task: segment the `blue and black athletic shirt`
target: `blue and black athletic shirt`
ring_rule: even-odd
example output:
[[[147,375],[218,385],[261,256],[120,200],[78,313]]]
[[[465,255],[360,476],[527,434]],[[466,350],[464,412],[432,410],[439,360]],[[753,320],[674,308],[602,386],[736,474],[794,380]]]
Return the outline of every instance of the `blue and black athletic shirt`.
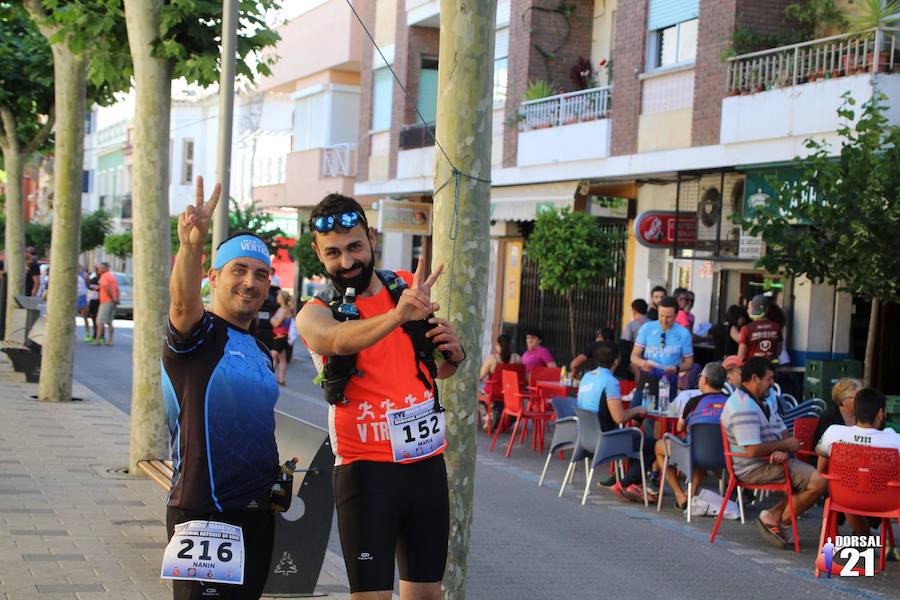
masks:
[[[271,489],[279,469],[275,435],[274,407],[278,396],[278,389],[269,352],[250,331],[238,328],[212,313],[205,312],[201,320],[186,337],[179,336],[170,321],[162,359],[162,387],[171,438],[171,451],[175,474],[167,503],[170,507],[192,512],[219,512],[242,509]]]

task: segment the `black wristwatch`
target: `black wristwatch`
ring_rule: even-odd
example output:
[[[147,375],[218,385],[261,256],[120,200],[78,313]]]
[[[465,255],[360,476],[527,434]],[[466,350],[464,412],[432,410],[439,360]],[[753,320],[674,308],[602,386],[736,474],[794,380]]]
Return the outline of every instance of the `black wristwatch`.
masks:
[[[460,348],[463,353],[463,357],[460,361],[456,361],[449,359],[444,359],[445,362],[455,367],[459,367],[462,362],[466,360],[467,356],[465,351],[463,347],[461,345]]]

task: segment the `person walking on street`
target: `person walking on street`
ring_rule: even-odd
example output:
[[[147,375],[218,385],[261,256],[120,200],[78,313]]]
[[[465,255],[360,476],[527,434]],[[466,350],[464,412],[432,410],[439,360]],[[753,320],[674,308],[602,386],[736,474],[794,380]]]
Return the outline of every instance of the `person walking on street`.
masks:
[[[76,278],[76,313],[82,317],[84,324],[85,338],[90,336],[88,312],[88,286],[86,273],[83,267],[79,266]]]
[[[36,255],[35,250],[32,246],[25,247],[25,296],[36,296],[40,286],[40,266]]]
[[[170,279],[171,305],[162,361],[163,392],[171,437],[174,477],[167,503],[166,525],[169,539],[183,551],[184,532],[199,529],[213,534],[232,525],[240,527],[244,564],[231,564],[218,552],[218,584],[208,580],[205,566],[190,579],[192,569],[180,571],[164,557],[163,576],[175,578],[173,590],[175,600],[198,600],[202,598],[258,599],[262,594],[270,566],[275,524],[272,508],[272,490],[280,470],[274,431],[274,409],[279,392],[269,351],[255,338],[252,327],[269,287],[270,259],[265,242],[254,234],[235,234],[220,244],[208,276],[215,293],[211,310],[205,311],[198,284],[201,279],[205,241],[221,189],[218,184],[205,203],[202,178],[196,178],[196,202],[178,218],[179,247]],[[227,556],[238,556],[230,547]]]
[[[632,400],[632,406],[639,406],[643,400],[643,386],[649,384],[651,393],[658,396],[658,388],[661,378],[666,377],[672,391],[677,390],[678,373],[688,371],[693,365],[692,335],[688,330],[675,322],[676,312],[679,307],[674,297],[665,297],[660,302],[658,309],[658,320],[648,322],[641,327],[636,338],[631,357],[631,363],[641,370]]]
[[[119,301],[119,292],[118,281],[115,276],[110,270],[109,264],[102,261],[99,265],[100,277],[98,281],[99,291],[99,305],[97,317],[97,336],[94,343],[98,345],[104,344],[111,346],[113,342],[113,324],[116,307]],[[108,331],[108,337],[104,337]]]
[[[294,315],[293,309],[291,305],[291,294],[284,290],[280,290],[276,297],[278,308],[270,319],[273,330],[273,339],[271,349],[271,353],[276,374],[278,385],[285,385],[285,377],[287,366],[287,360],[288,336]]]
[[[449,542],[449,492],[443,453],[446,446],[444,417],[435,380],[452,376],[466,356],[455,330],[447,320],[432,315],[440,307],[430,299],[430,291],[444,268],[441,264],[427,277],[424,255],[420,258],[415,272],[375,270],[375,232],[368,224],[364,211],[353,198],[330,193],[313,209],[309,223],[313,236],[312,246],[331,282],[323,293],[304,305],[297,318],[297,328],[319,370],[329,404],[329,429],[336,465],[332,474],[341,544],[353,599],[389,600],[392,595],[395,557],[399,568],[400,596],[403,600],[439,600]]]
[[[99,282],[102,268],[98,262],[94,267],[94,269],[88,276],[88,301],[87,314],[91,321],[91,325],[90,334],[86,334],[85,341],[90,343],[95,341],[99,336],[99,328],[97,319],[100,301]]]

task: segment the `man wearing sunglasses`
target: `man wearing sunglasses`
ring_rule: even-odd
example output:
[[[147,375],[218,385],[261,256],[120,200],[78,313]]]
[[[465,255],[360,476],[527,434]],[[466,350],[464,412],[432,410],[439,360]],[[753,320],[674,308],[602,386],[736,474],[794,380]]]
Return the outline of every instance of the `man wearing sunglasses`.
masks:
[[[309,225],[313,233],[312,247],[325,268],[332,286],[304,306],[297,317],[297,327],[321,373],[333,357],[355,355],[355,368],[342,391],[343,401],[329,406],[330,438],[336,458],[333,481],[342,548],[353,600],[388,600],[392,595],[395,555],[400,575],[400,597],[404,600],[438,600],[446,561],[449,532],[449,507],[446,471],[442,454],[445,447],[443,410],[438,401],[435,380],[451,376],[465,356],[457,334],[446,320],[432,316],[439,306],[430,299],[430,290],[442,271],[442,264],[426,278],[424,257],[420,259],[415,273],[374,270],[375,231],[369,227],[362,207],[352,198],[330,193],[313,210]],[[345,290],[355,288],[359,320],[340,320],[333,307]],[[420,351],[423,341],[431,344],[428,356]],[[436,362],[431,356],[436,349],[444,357]]]
[[[693,364],[692,335],[687,329],[675,322],[678,304],[675,298],[668,296],[660,301],[658,309],[658,320],[645,323],[638,332],[632,352],[631,363],[640,369],[640,374],[633,397],[632,406],[638,406],[643,402],[642,394],[645,383],[649,383],[651,392],[658,395],[659,381],[665,376],[668,380],[672,394],[677,389],[678,371],[688,371]]]

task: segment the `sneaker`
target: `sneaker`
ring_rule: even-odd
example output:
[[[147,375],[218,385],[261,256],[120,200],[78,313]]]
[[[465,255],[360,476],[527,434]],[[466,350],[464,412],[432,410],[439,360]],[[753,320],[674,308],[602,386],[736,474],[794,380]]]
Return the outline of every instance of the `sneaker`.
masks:
[[[616,482],[609,490],[620,499],[629,502],[634,501],[627,493],[625,489],[620,482]]]
[[[103,346],[105,343],[105,339],[103,338],[96,338],[98,339],[93,340],[92,344],[95,345],[99,346]]]
[[[610,488],[616,485],[617,481],[615,475],[614,475],[605,480],[598,481],[598,485],[602,487]]]
[[[625,494],[633,501],[643,503],[644,499],[644,489],[639,485],[635,483],[630,485],[625,490]],[[658,495],[647,489],[647,496],[648,502],[653,503],[657,501]]]
[[[90,335],[86,335],[83,340],[87,343],[91,343],[94,341],[94,337]]]

